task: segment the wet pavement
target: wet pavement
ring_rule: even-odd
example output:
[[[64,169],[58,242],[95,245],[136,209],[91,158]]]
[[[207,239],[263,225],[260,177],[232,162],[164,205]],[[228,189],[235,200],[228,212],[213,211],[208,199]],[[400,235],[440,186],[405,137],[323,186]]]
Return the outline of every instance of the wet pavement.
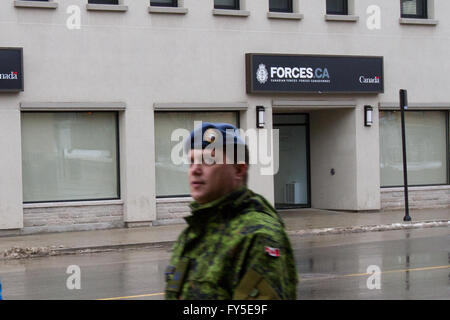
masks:
[[[187,226],[183,224],[174,224],[149,227],[129,228],[53,233],[47,233],[28,235],[11,235],[0,230],[0,260],[5,258],[5,253],[14,248],[19,248],[19,255],[32,256],[74,253],[83,250],[107,250],[128,247],[141,247],[173,243],[179,234]],[[287,210],[280,212],[286,225],[286,229],[289,235],[301,235],[329,233],[361,232],[372,231],[374,227],[382,230],[391,229],[434,227],[438,224],[450,226],[450,208],[411,210],[412,222],[403,223],[404,212],[402,210],[394,211],[368,212],[342,212],[314,209],[305,209]],[[7,254],[6,258],[14,258],[11,254]],[[36,250],[36,254],[28,254]]]
[[[306,243],[302,241],[297,243],[294,250],[297,258],[297,266],[303,280],[298,289],[299,297],[305,299],[423,299],[450,299],[450,234],[448,228],[437,228],[432,230],[409,230],[378,232],[361,235],[348,234],[344,235],[317,237]],[[375,280],[372,272],[376,267],[380,271],[379,288],[375,287]]]
[[[298,287],[298,299],[450,299],[450,228],[438,228],[314,236],[291,236],[298,271],[301,281]],[[150,249],[124,249],[101,253],[47,257],[17,260],[0,260],[0,279],[3,284],[3,299],[10,299],[163,299],[164,283],[163,273],[170,257],[170,244],[164,244]],[[73,273],[67,273],[68,267],[74,265],[80,268],[80,289],[69,289],[67,284],[73,288]],[[380,269],[379,279],[371,273],[370,266]]]

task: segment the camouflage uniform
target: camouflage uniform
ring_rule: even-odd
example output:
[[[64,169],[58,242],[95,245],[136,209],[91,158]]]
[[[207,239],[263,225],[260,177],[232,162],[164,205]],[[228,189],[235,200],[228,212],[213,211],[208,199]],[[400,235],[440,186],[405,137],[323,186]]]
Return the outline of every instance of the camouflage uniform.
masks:
[[[173,249],[173,254],[166,272],[166,299],[240,299],[296,299],[297,276],[292,248],[285,232],[283,222],[273,207],[261,196],[244,187],[212,202],[201,205],[195,202],[191,203],[192,215],[185,218],[189,226],[181,233]]]

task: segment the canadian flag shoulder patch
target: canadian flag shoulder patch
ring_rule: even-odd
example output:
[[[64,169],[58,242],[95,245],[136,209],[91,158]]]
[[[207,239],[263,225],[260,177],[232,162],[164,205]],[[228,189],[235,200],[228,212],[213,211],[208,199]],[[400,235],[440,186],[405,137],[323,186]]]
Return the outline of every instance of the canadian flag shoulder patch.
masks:
[[[280,257],[280,252],[279,248],[276,248],[265,246],[265,252],[269,255],[273,257]]]

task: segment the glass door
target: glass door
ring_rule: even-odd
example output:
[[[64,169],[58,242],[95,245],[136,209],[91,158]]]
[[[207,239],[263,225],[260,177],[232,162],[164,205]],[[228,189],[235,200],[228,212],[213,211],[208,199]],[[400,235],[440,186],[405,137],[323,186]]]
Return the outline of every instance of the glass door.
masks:
[[[277,209],[281,209],[303,207],[310,207],[310,183],[309,160],[309,119],[308,114],[273,114],[273,128],[279,130],[279,169],[274,178],[275,200],[275,205]]]

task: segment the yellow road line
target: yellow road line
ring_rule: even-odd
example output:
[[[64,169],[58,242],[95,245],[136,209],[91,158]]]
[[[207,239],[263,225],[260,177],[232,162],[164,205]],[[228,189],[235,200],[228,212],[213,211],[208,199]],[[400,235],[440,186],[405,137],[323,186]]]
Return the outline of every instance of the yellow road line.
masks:
[[[444,266],[440,266],[428,267],[418,268],[404,269],[394,270],[382,271],[381,274],[392,273],[402,272],[419,271],[433,270],[440,269],[446,269],[450,268],[450,265],[446,265]],[[108,298],[98,299],[96,300],[112,300],[129,299],[155,296],[164,295],[164,293],[153,293],[149,294],[145,294],[129,296],[119,297]],[[365,273],[360,273],[358,274],[336,275],[337,279],[339,277],[347,277],[368,276],[373,274]],[[309,280],[320,280],[320,278],[316,279],[305,279],[302,281]]]
[[[156,296],[160,295],[164,295],[164,293],[152,293],[150,294],[145,294],[129,296],[119,297],[108,298],[98,299],[96,300],[112,300],[129,299],[145,297]]]
[[[404,269],[394,270],[382,271],[381,274],[392,273],[401,272],[420,271],[432,270],[439,269],[445,269],[450,268],[450,265],[447,265],[443,266],[438,266],[430,267],[418,268]],[[373,274],[371,273],[361,273],[359,274],[350,274],[340,276],[342,277],[347,277],[364,276],[368,276]]]

